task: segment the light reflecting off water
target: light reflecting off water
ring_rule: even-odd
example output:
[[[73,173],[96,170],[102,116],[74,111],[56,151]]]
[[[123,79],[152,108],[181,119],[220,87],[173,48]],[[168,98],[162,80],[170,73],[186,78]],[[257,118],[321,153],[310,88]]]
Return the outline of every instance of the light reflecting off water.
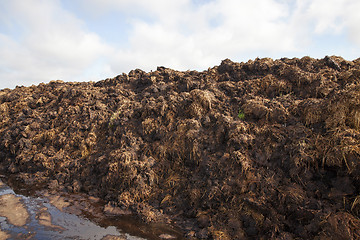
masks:
[[[69,239],[114,240],[124,240],[161,239],[161,233],[170,234],[165,230],[151,228],[128,218],[122,218],[110,217],[102,220],[100,224],[92,219],[88,219],[85,215],[92,215],[89,213],[79,214],[85,209],[77,210],[77,214],[62,210],[50,203],[49,199],[44,196],[37,197],[31,196],[26,196],[16,193],[8,186],[0,181],[0,239],[38,239],[42,240],[52,239],[56,240]],[[16,216],[16,214],[28,215],[27,222],[21,221],[21,216]],[[180,237],[175,235],[167,235],[173,237],[173,239],[180,239]],[[13,209],[8,209],[11,205]]]

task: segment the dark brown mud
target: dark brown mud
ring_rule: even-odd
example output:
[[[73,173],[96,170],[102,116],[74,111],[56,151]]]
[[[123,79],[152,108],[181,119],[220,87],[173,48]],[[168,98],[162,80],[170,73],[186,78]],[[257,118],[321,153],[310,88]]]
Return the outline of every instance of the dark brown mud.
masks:
[[[203,72],[192,71],[180,72],[161,67],[156,71],[147,73],[138,69],[101,82],[71,83],[56,81],[29,87],[18,87],[13,90],[5,89],[0,92],[0,154],[2,173],[15,175],[22,183],[59,192],[81,192],[100,199],[119,212],[130,211],[146,222],[171,223],[180,227],[187,238],[232,239],[360,239],[360,144],[360,59],[347,61],[340,57],[331,56],[323,59],[301,58],[272,60],[267,58],[241,63],[224,60],[220,65]]]

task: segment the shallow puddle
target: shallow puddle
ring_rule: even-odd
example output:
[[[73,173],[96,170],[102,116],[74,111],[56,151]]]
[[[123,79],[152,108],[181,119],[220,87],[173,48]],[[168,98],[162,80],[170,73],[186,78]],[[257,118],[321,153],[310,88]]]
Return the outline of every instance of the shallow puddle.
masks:
[[[131,216],[109,216],[104,213],[98,199],[89,197],[85,195],[56,195],[45,192],[37,192],[37,194],[32,196],[25,196],[14,192],[10,187],[6,185],[0,180],[0,239],[83,239],[106,240],[121,240],[126,239],[130,240],[149,239],[181,239],[181,234],[168,225],[147,225],[140,222]]]

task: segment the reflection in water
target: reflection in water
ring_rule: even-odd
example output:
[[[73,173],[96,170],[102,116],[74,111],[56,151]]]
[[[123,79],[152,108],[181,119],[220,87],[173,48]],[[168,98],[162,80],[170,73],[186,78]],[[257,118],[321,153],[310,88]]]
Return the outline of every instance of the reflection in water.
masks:
[[[12,189],[0,181],[0,239],[65,239],[86,239],[113,240],[126,239],[130,240],[147,239],[159,239],[166,234],[174,239],[179,239],[173,232],[169,235],[169,231],[160,228],[156,229],[152,228],[143,224],[137,224],[135,220],[130,220],[130,218],[108,217],[102,218],[97,224],[82,216],[90,216],[94,214],[94,210],[87,213],[82,209],[76,209],[79,205],[72,207],[77,210],[77,215],[64,211],[52,205],[48,199],[42,196],[38,197],[20,195],[15,193]],[[16,209],[24,209],[28,214],[28,219],[26,223],[22,225],[17,225],[9,220],[14,218]],[[5,204],[1,204],[1,198],[6,198],[8,202]],[[4,209],[10,203],[13,209]],[[128,227],[130,234],[124,232]],[[80,200],[71,202],[73,203],[80,202]],[[84,213],[80,217],[79,213]],[[118,226],[122,224],[125,227]],[[133,235],[139,235],[139,237]]]
[[[8,221],[6,221],[11,213],[5,214],[8,216],[0,218],[0,225],[2,230],[11,235],[11,238],[18,239],[88,239],[101,239],[108,235],[112,235],[116,240],[115,236],[122,237],[120,239],[141,239],[139,238],[129,236],[131,235],[126,235],[118,231],[114,226],[105,228],[98,226],[90,221],[72,214],[66,213],[59,210],[55,207],[48,203],[46,199],[29,197],[15,194],[15,192],[6,185],[2,185],[0,189],[0,196],[16,196],[21,198],[23,203],[19,203],[26,209],[29,215],[28,222],[22,226],[17,226],[12,224]],[[49,215],[49,224],[44,224],[44,221],[39,221],[39,213],[44,213],[44,209]],[[11,209],[9,210],[13,211],[16,209]]]

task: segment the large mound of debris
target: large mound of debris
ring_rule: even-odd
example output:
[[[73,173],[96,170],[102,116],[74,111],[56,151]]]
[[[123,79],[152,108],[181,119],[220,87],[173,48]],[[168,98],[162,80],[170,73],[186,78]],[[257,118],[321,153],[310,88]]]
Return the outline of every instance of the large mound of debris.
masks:
[[[3,173],[16,175],[22,182],[60,191],[81,192],[100,197],[115,206],[132,211],[145,221],[173,222],[182,228],[186,237],[222,239],[314,239],[360,239],[360,59],[347,61],[340,57],[328,56],[323,59],[313,59],[309,57],[273,60],[268,58],[251,60],[246,63],[236,63],[226,59],[220,65],[202,72],[192,71],[181,72],[162,67],[150,73],[137,69],[113,78],[97,82],[69,83],[57,81],[30,87],[17,87],[13,90],[5,89],[0,91],[0,165]]]

